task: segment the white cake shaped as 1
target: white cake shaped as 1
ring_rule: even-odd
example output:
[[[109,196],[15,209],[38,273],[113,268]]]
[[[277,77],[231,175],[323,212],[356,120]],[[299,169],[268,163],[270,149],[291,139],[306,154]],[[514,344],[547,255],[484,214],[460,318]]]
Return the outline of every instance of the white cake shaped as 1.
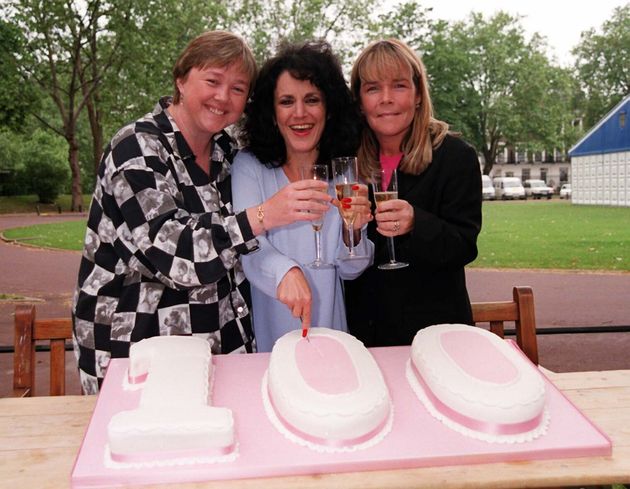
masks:
[[[546,407],[546,393],[545,384],[540,373],[523,354],[497,335],[481,328],[458,324],[443,324],[424,328],[417,333],[412,344],[406,375],[411,386],[428,411],[447,426],[467,436],[491,442],[512,443],[531,441],[546,432],[549,421],[549,413]]]
[[[270,357],[269,367],[263,378],[262,393],[265,409],[271,421],[282,434],[295,443],[323,452],[351,451],[366,448],[377,443],[392,429],[392,407],[388,390],[379,367],[371,354],[360,341],[346,333],[326,328],[310,328],[307,339],[301,337],[301,331],[296,330],[286,334],[276,342]]]
[[[236,448],[233,417],[230,409],[210,406],[210,380],[212,376],[212,358],[209,343],[203,338],[184,336],[159,336],[143,340],[131,346],[126,389],[142,389],[138,406],[134,409],[119,412],[112,416],[107,428],[109,463],[114,467],[168,465],[183,465],[233,460],[236,455]]]

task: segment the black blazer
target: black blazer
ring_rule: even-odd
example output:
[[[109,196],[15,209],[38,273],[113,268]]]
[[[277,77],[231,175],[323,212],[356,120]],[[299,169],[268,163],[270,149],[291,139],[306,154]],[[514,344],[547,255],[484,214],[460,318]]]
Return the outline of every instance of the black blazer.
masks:
[[[399,198],[406,200],[414,207],[415,221],[414,229],[409,233],[395,238],[396,258],[409,263],[409,267],[396,270],[378,270],[376,265],[388,261],[386,239],[377,233],[374,220],[368,226],[368,235],[375,244],[374,264],[355,280],[346,282],[346,303],[349,331],[368,346],[410,345],[418,329],[434,324],[455,323],[472,324],[472,313],[465,280],[464,266],[477,258],[476,240],[481,228],[482,212],[481,174],[479,162],[474,148],[458,137],[449,134],[434,152],[432,162],[421,175],[414,175],[398,172]]]

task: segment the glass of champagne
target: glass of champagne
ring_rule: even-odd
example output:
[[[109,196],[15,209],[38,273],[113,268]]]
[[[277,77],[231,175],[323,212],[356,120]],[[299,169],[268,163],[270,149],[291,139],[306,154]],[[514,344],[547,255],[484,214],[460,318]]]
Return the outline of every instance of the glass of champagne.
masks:
[[[398,197],[397,173],[395,169],[382,169],[373,176],[372,184],[375,202],[378,210],[379,203],[397,199]],[[378,269],[387,270],[400,269],[408,266],[410,264],[403,262],[396,261],[394,242],[394,237],[386,237],[389,256],[389,262],[378,265]]]
[[[356,196],[357,192],[352,189],[358,184],[358,166],[356,157],[338,157],[332,159],[333,179],[335,187],[337,199],[341,202],[343,198]],[[345,209],[341,205],[340,210],[341,216],[347,227],[349,234],[348,246],[349,250],[348,256],[343,259],[354,259],[365,258],[365,256],[360,256],[356,254],[354,247],[354,223],[356,216],[356,212],[351,209]]]
[[[323,215],[318,219],[311,220],[311,224],[315,234],[315,248],[316,256],[314,261],[306,265],[310,268],[319,269],[324,269],[333,268],[332,264],[324,262],[321,257],[321,230],[323,226],[324,217]],[[329,179],[329,171],[327,165],[313,164],[315,165],[306,165],[300,167],[301,177],[303,179],[311,179],[324,181],[328,183]]]

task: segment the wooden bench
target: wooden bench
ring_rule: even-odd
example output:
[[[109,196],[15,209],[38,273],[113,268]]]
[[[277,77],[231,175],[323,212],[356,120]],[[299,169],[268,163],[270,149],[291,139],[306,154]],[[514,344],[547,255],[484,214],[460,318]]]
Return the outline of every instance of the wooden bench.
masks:
[[[50,345],[50,396],[65,395],[65,344],[72,336],[72,318],[50,319],[36,319],[36,309],[34,305],[17,305],[15,310],[14,329],[14,354],[13,397],[29,397],[33,395],[35,385],[36,341],[47,341]]]
[[[36,319],[35,305],[17,305],[15,311],[14,368],[13,395],[23,397],[33,395],[35,383],[35,357],[36,341],[50,341],[50,395],[65,395],[65,344],[72,336],[72,318],[52,319]],[[538,354],[533,293],[531,287],[513,287],[513,301],[487,302],[472,303],[473,319],[475,323],[488,323],[491,331],[504,338],[504,322],[514,322],[516,330],[517,344],[534,364],[538,364]]]
[[[474,324],[489,323],[490,331],[504,338],[504,322],[514,322],[516,331],[517,343],[520,348],[534,364],[538,365],[539,361],[536,333],[536,325],[533,292],[531,287],[517,286],[513,288],[513,300],[509,301],[472,303],[473,317]]]

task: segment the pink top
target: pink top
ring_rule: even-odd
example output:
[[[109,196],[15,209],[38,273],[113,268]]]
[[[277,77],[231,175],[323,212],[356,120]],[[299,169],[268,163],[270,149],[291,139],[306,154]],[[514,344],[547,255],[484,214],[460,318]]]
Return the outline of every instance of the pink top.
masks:
[[[386,171],[387,179],[382,182],[384,188],[387,188],[389,184],[389,179],[392,172],[396,170],[402,158],[403,152],[395,155],[388,155],[380,154],[379,157],[381,168]]]
[[[400,153],[395,155],[389,155],[379,154],[379,158],[382,168],[386,170],[393,170],[397,168],[402,158],[403,154],[404,153]]]

